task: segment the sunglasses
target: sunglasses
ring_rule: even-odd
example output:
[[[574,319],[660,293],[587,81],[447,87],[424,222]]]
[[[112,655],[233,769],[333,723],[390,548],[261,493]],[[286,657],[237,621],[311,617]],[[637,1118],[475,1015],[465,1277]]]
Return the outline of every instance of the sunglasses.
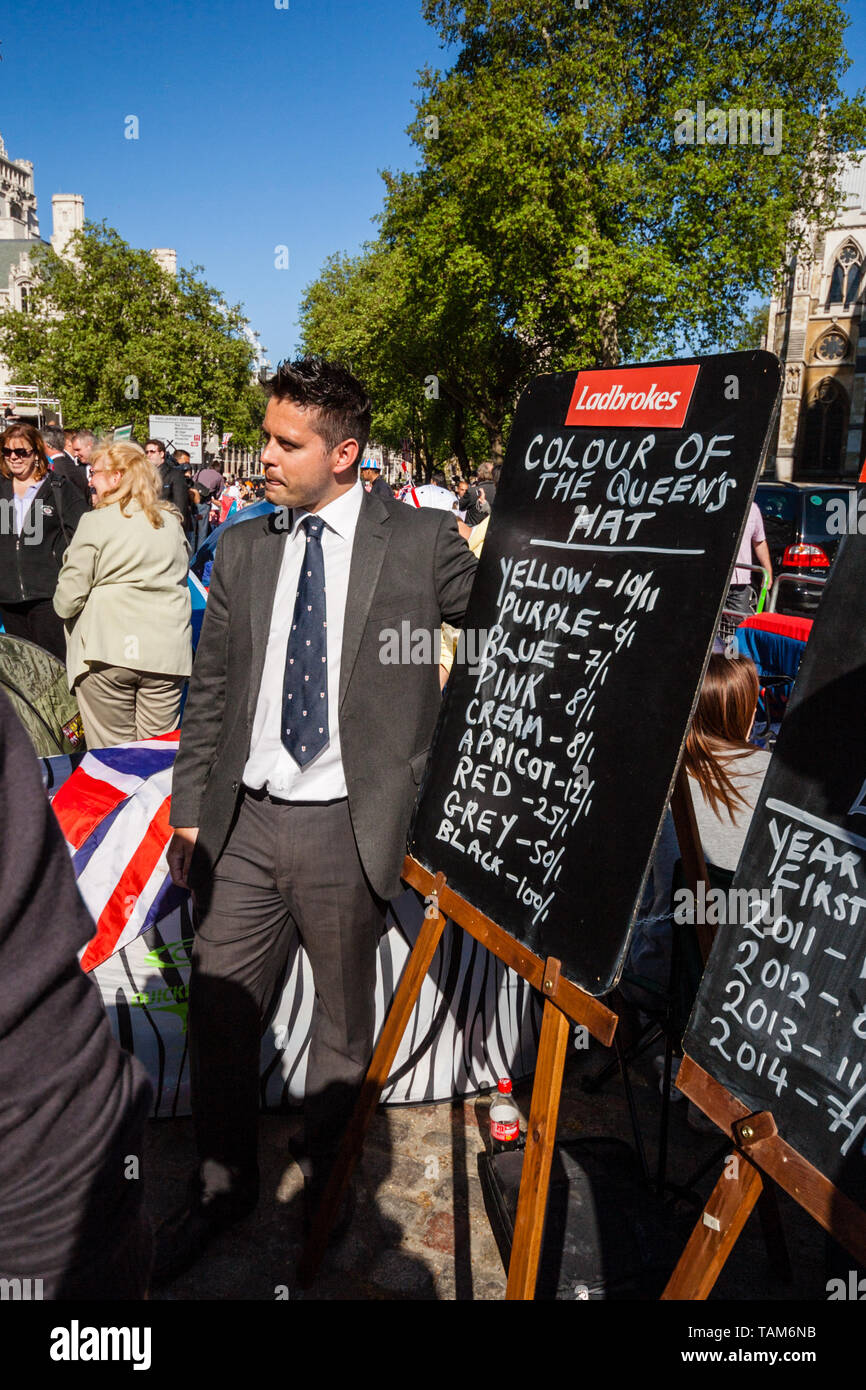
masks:
[[[31,456],[34,452],[32,448],[12,448],[3,446],[2,453],[5,458],[25,458]]]

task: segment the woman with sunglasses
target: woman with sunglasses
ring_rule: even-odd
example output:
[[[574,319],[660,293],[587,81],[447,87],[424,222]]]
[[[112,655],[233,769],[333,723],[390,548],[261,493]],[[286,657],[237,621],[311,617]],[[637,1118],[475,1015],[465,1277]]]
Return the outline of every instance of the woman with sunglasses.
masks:
[[[22,423],[11,425],[0,437],[0,618],[8,635],[27,638],[65,662],[66,645],[62,622],[54,610],[52,602],[64,554],[82,515],[87,511],[87,500],[68,479],[52,473],[42,439],[35,427]]]
[[[191,603],[187,582],[189,553],[176,509],[161,499],[161,476],[139,445],[126,441],[98,446],[91,458],[91,486],[96,496],[93,509],[83,520],[65,558],[54,599],[55,610],[67,623],[67,675],[78,702],[89,749],[154,737],[178,728],[182,693],[192,665]]]

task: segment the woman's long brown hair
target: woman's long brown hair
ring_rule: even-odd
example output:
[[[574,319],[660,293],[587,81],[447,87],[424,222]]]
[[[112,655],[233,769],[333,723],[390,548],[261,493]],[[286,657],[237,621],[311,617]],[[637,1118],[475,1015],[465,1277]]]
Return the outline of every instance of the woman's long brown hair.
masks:
[[[749,804],[735,786],[729,770],[732,761],[755,751],[748,739],[754,718],[759,692],[759,684],[755,664],[747,658],[728,658],[714,653],[710,658],[696,712],[686,739],[685,765],[689,773],[698,781],[706,801],[717,816],[723,807],[734,822],[736,810]]]
[[[43,480],[49,471],[49,462],[42,437],[36,428],[28,423],[21,422],[17,424],[10,424],[0,437],[0,451],[4,447],[13,447],[13,439],[23,439],[37,457],[34,473],[34,480]],[[0,473],[8,479],[14,476],[4,457],[0,452]]]

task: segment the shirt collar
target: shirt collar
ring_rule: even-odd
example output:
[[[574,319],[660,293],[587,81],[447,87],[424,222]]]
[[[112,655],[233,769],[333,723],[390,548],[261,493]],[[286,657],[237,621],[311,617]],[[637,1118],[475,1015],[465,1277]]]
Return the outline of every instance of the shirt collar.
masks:
[[[318,511],[315,516],[325,522],[328,527],[344,540],[352,540],[360,511],[365,491],[359,475],[354,486],[345,493]],[[303,519],[311,514],[303,509],[293,509],[290,532],[294,539],[298,528]]]

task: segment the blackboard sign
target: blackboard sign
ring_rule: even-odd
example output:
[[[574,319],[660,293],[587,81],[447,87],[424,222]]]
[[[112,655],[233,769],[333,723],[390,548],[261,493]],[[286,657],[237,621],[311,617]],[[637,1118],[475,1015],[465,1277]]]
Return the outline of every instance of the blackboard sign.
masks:
[[[780,363],[771,353],[751,352],[609,370],[551,375],[533,380],[518,406],[466,622],[465,660],[455,664],[410,833],[409,851],[426,869],[445,872],[450,887],[538,955],[560,958],[565,975],[592,995],[604,994],[615,984],[713,638],[780,391]]]
[[[685,1051],[751,1111],[771,1110],[782,1138],[856,1202],[866,1198],[866,729],[866,628],[862,602],[866,589],[866,538],[853,534],[844,539],[823,597],[732,886],[740,895],[736,926],[720,926],[684,1042]]]

